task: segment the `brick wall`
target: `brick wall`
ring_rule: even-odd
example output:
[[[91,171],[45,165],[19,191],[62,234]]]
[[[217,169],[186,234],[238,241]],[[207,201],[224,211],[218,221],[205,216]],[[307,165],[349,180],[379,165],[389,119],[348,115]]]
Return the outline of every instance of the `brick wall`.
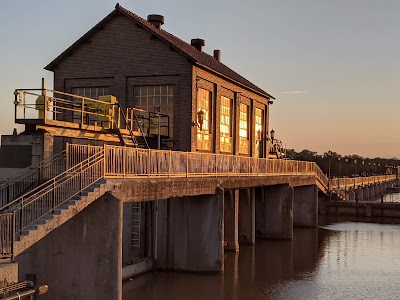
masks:
[[[174,150],[190,150],[190,139],[186,138],[190,135],[191,80],[192,64],[182,55],[145,30],[123,16],[116,16],[85,43],[75,50],[72,55],[65,58],[54,70],[54,89],[69,92],[74,87],[88,87],[109,86],[111,92],[123,106],[133,104],[133,85],[147,85],[170,84],[174,85]]]
[[[232,106],[234,119],[232,120],[234,125],[233,132],[233,154],[239,154],[239,144],[238,140],[239,130],[239,105],[238,96],[240,93],[240,102],[249,105],[250,114],[249,118],[250,126],[250,157],[255,153],[254,126],[254,107],[264,110],[264,140],[269,129],[269,108],[268,99],[241,86],[207,70],[199,66],[193,66],[192,79],[192,120],[196,120],[197,108],[197,88],[203,88],[212,91],[213,106],[212,111],[215,112],[214,117],[214,121],[212,125],[212,137],[213,135],[212,146],[213,152],[220,153],[219,141],[220,129],[220,120],[219,116],[221,95],[234,99]],[[193,126],[192,130],[191,147],[191,151],[196,151],[196,134],[197,128]],[[265,141],[263,147],[265,150]]]

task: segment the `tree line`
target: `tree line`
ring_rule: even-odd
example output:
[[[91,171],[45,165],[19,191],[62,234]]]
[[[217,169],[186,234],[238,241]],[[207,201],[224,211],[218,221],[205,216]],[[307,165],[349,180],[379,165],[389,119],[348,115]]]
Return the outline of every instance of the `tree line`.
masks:
[[[327,176],[330,172],[331,177],[341,177],[368,176],[385,174],[387,166],[396,166],[400,165],[400,160],[396,158],[382,158],[378,157],[374,158],[366,158],[355,154],[343,156],[336,152],[332,151],[325,152],[321,155],[316,152],[305,149],[300,152],[297,152],[293,149],[287,149],[287,158],[289,159],[315,162]]]

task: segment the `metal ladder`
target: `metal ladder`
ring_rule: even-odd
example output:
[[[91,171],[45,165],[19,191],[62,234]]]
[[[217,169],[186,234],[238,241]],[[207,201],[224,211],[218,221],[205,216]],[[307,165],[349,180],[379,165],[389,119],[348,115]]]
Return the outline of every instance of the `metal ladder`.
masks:
[[[132,249],[136,248],[140,249],[140,241],[141,221],[141,204],[142,203],[138,202],[132,204],[132,211],[131,232],[131,247]]]

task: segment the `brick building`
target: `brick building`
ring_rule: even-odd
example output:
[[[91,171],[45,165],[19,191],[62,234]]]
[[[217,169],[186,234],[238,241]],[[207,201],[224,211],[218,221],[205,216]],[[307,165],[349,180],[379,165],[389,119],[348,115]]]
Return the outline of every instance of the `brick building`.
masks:
[[[220,51],[215,49],[213,56],[201,51],[205,41],[195,38],[189,44],[162,29],[164,18],[158,15],[149,15],[147,21],[117,4],[113,11],[47,66],[46,69],[54,72],[54,90],[95,98],[109,94],[115,95],[122,106],[139,108],[148,111],[157,111],[170,117],[170,147],[175,150],[190,151],[201,151],[217,153],[230,153],[240,155],[266,157],[269,113],[269,106],[274,98],[220,62]]]

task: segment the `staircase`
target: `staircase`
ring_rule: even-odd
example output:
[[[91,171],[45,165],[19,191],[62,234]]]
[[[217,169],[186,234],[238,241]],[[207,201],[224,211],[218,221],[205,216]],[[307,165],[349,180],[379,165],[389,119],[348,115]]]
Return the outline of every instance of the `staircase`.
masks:
[[[139,121],[135,111],[133,108],[128,108],[127,113],[131,117],[127,117],[119,103],[117,103],[122,119],[118,120],[124,122],[126,127],[125,131],[128,131],[128,135],[124,135],[121,130],[121,126],[115,126],[115,128],[111,129],[111,132],[117,135],[120,141],[122,146],[127,146],[139,148],[143,148],[150,149],[146,139],[142,125]],[[141,135],[140,137],[134,137],[133,130],[134,124],[137,126]]]
[[[66,165],[66,150],[61,152],[47,158],[29,167],[17,172],[8,178],[0,181],[0,211],[13,200],[32,190],[49,179],[52,178],[65,171]]]
[[[110,189],[104,178],[104,149],[97,147],[98,151],[90,156],[86,159],[74,165],[66,170],[34,188],[27,193],[17,198],[1,208],[0,213],[0,233],[1,237],[0,250],[0,259],[15,257],[41,239],[53,230],[73,217],[85,208],[91,203],[106,193]]]

